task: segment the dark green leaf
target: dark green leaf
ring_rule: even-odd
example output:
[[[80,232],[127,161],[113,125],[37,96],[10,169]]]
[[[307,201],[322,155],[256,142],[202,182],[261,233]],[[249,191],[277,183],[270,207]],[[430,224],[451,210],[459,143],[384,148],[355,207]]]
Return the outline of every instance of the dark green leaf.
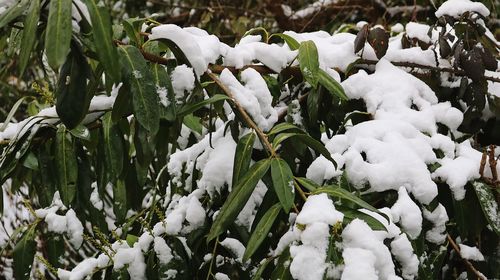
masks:
[[[20,76],[22,76],[27,65],[29,61],[30,55],[34,45],[36,37],[36,32],[39,19],[40,11],[40,0],[32,0],[29,7],[28,12],[23,25],[24,26],[22,38],[21,43],[19,58],[19,62]]]
[[[22,97],[13,105],[6,118],[2,125],[1,127],[0,125],[0,132],[2,132],[6,129],[13,117],[17,110],[24,100],[28,98],[29,97],[25,96],[23,97]]]
[[[300,133],[281,133],[276,136],[273,141],[272,146],[277,148],[279,144],[285,140],[292,137],[296,138],[311,148],[318,152],[334,164],[335,167],[337,167],[337,164],[329,152],[322,143],[316,140],[310,136],[306,134]]]
[[[13,267],[15,279],[19,280],[30,279],[30,274],[32,267],[36,250],[35,233],[35,227],[30,227],[24,234],[21,239],[14,248],[13,253]]]
[[[356,218],[365,221],[372,230],[384,231],[388,230],[386,228],[381,222],[369,215],[354,209],[343,208],[337,207],[339,211],[343,213],[344,215],[344,223],[348,224],[349,223]]]
[[[214,221],[207,237],[207,242],[213,240],[227,229],[231,223],[233,223],[239,213],[243,208],[250,197],[255,187],[259,181],[266,173],[270,165],[270,159],[266,159],[260,161],[253,165],[241,179],[237,185],[233,187],[232,191],[229,194],[225,202],[221,208]]]
[[[319,83],[326,88],[331,95],[340,99],[344,101],[348,100],[348,98],[344,91],[344,90],[340,84],[327,73],[323,70],[319,69],[318,75],[319,79]]]
[[[285,212],[288,213],[292,207],[294,203],[295,192],[294,191],[294,182],[293,175],[292,171],[288,165],[283,159],[277,158],[273,158],[271,161],[271,174],[273,182],[273,186],[276,193]]]
[[[98,7],[95,0],[84,0],[88,8],[92,24],[92,31],[93,39],[99,60],[102,64],[107,75],[116,82],[120,81],[120,66],[118,54],[113,43],[113,38],[111,22],[108,11],[105,7]]]
[[[300,132],[305,133],[304,131],[295,125],[285,122],[274,126],[268,133],[269,137],[271,135],[277,134],[281,132],[289,130],[293,130],[293,132],[300,133]]]
[[[91,71],[86,59],[86,58],[78,47],[74,45],[66,61],[61,69],[56,94],[56,110],[61,120],[66,126],[68,129],[72,129],[78,125],[84,118],[88,111],[93,94],[87,88],[87,80]]]
[[[201,135],[202,133],[203,126],[201,123],[201,119],[198,117],[192,115],[194,114],[189,114],[183,117],[183,124],[193,131]]]
[[[78,176],[78,166],[73,142],[64,125],[60,125],[57,131],[55,146],[55,154],[58,180],[61,199],[65,205],[69,206],[74,198],[76,191],[76,187]]]
[[[243,256],[243,262],[245,263],[255,252],[259,247],[263,241],[267,236],[273,224],[281,209],[281,204],[277,203],[270,208],[264,215],[259,222],[256,227],[250,238]]]
[[[251,161],[251,156],[255,139],[255,135],[252,131],[241,138],[238,143],[236,148],[233,169],[232,186],[235,186],[239,181],[247,172]]]
[[[120,49],[123,55],[124,65],[129,69],[128,78],[130,82],[132,95],[132,99],[134,110],[134,114],[141,125],[153,135],[158,131],[159,125],[159,103],[158,96],[151,71],[139,50],[132,46],[121,46]]]
[[[45,38],[45,49],[49,65],[56,70],[63,64],[70,49],[70,44],[72,33],[72,25],[71,21],[72,11],[72,0],[52,0],[49,5],[49,13]]]
[[[478,198],[481,208],[488,223],[496,234],[500,236],[500,220],[498,217],[498,205],[495,198],[491,187],[484,183],[479,181],[473,183],[474,189]]]
[[[121,224],[125,221],[126,215],[129,208],[127,206],[127,190],[125,184],[123,180],[119,179],[119,181],[118,179],[114,185],[113,183],[113,211],[116,216],[117,222]]]
[[[86,141],[91,141],[91,135],[89,129],[85,126],[80,124],[80,125],[77,126],[69,131],[73,136]]]
[[[298,58],[300,68],[303,75],[306,81],[314,88],[316,88],[319,80],[318,74],[319,70],[319,63],[318,52],[316,46],[313,41],[305,41],[300,44]]]
[[[307,178],[301,177],[295,177],[295,180],[301,185],[307,189],[311,192],[313,192],[317,189],[322,187],[313,181]]]
[[[201,108],[205,106],[219,101],[231,99],[227,96],[222,94],[215,94],[215,95],[209,98],[194,104],[188,104],[179,109],[178,116],[183,116],[192,113]]]
[[[124,156],[123,139],[117,126],[112,123],[111,117],[111,113],[106,113],[102,120],[103,122],[103,137],[104,151],[106,163],[113,178],[119,177],[122,172],[123,168],[123,158]]]
[[[366,209],[379,214],[383,216],[388,221],[390,221],[388,217],[383,213],[360,198],[346,190],[339,187],[334,186],[330,186],[328,187],[324,187],[317,189],[312,193],[314,194],[325,193],[329,195],[330,196],[338,198],[347,200],[354,203],[359,206]]]

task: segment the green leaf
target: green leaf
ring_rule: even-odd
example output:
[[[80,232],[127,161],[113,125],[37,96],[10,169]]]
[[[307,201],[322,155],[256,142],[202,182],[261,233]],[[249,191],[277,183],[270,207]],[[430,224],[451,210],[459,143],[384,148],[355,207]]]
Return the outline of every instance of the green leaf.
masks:
[[[255,252],[259,247],[263,241],[268,235],[269,231],[270,231],[273,224],[281,209],[280,203],[277,203],[270,208],[264,215],[259,222],[256,227],[250,238],[243,256],[243,263],[245,263]]]
[[[127,191],[125,183],[123,180],[119,179],[113,185],[113,211],[116,216],[116,219],[119,224],[123,223],[125,220],[128,209],[129,209],[127,205]]]
[[[306,81],[314,88],[316,88],[319,80],[318,74],[319,70],[319,63],[318,52],[316,47],[313,41],[305,41],[300,44],[298,58],[300,69]]]
[[[274,126],[268,133],[269,136],[272,135],[280,133],[284,131],[292,130],[293,132],[298,133],[305,133],[304,131],[295,125],[292,124],[287,122],[284,122]]]
[[[273,158],[271,161],[271,173],[274,189],[283,208],[287,214],[294,204],[295,191],[294,193],[294,182],[293,175],[292,171],[288,165],[287,162],[282,159],[278,158]]]
[[[132,19],[127,19],[123,20],[122,24],[125,31],[127,35],[131,40],[132,41],[130,42],[135,44],[135,46],[139,46],[143,43],[142,42],[140,34],[141,28],[146,19],[144,18],[130,18]]]
[[[344,91],[344,90],[340,84],[327,73],[323,70],[319,69],[318,75],[320,84],[325,87],[332,96],[337,97],[341,100],[345,101],[349,99],[348,98]]]
[[[306,134],[302,133],[281,133],[276,136],[273,141],[272,146],[277,148],[279,144],[285,140],[292,137],[296,138],[305,144],[309,147],[320,153],[322,155],[327,159],[333,163],[336,168],[337,164],[329,152],[322,143],[316,140],[310,136]]]
[[[245,32],[242,37],[244,37],[248,35],[259,34],[259,33],[263,35],[262,40],[263,42],[267,43],[269,39],[269,35],[266,29],[262,27],[255,27]]]
[[[183,124],[193,131],[201,135],[203,127],[201,123],[201,119],[198,117],[192,115],[194,114],[189,114],[183,117]]]
[[[9,112],[4,122],[0,128],[0,132],[3,132],[7,127],[17,110],[24,100],[28,98],[28,96],[23,96],[25,97],[21,97],[13,106]]]
[[[23,0],[18,3],[16,3],[12,5],[0,15],[0,29],[2,28],[21,15],[26,9],[30,1],[28,0]]]
[[[113,178],[119,177],[122,172],[123,168],[123,158],[124,156],[123,139],[117,126],[113,124],[111,117],[111,113],[107,112],[102,120],[103,130],[103,140],[106,163]]]
[[[255,274],[252,278],[252,280],[259,280],[263,279],[262,276],[262,275],[269,264],[270,263],[275,259],[273,258],[267,258],[259,267]]]
[[[209,98],[194,104],[187,104],[181,108],[180,109],[178,113],[179,116],[183,116],[192,113],[205,106],[219,101],[231,99],[227,96],[222,94],[215,94],[215,95]]]
[[[60,195],[64,205],[69,206],[75,196],[78,176],[78,167],[76,155],[71,137],[67,132],[65,125],[60,125],[57,131],[55,146],[55,155]]]
[[[371,216],[365,213],[361,212],[357,210],[346,208],[337,207],[337,211],[338,210],[344,214],[344,223],[349,223],[356,218],[365,221],[372,230],[385,231],[387,231],[386,227],[378,220]]]
[[[87,87],[87,81],[91,70],[87,62],[86,58],[81,51],[78,46],[74,45],[66,61],[61,68],[56,95],[56,111],[61,120],[66,126],[68,129],[72,129],[78,125],[85,117],[88,112],[91,100],[93,96],[93,92],[89,91]]]
[[[295,177],[295,180],[301,185],[307,189],[311,192],[313,192],[317,189],[322,187],[313,181],[307,178],[301,177]]]
[[[19,57],[19,66],[20,72],[19,76],[22,76],[29,61],[30,55],[34,45],[36,37],[36,32],[40,14],[40,0],[32,0],[29,7],[27,16],[26,17],[23,26],[24,27],[22,37]]]
[[[233,169],[232,186],[235,186],[246,173],[248,170],[251,160],[251,156],[255,139],[255,135],[252,131],[244,136],[239,140],[236,148]]]
[[[71,21],[72,11],[72,0],[51,0],[49,6],[49,13],[45,38],[45,49],[49,65],[56,71],[65,61],[70,49],[70,44],[72,33],[72,25]]]
[[[271,35],[270,39],[274,36],[276,36],[282,38],[292,51],[295,50],[299,49],[300,45],[294,38],[288,35],[281,33],[276,33]]]
[[[35,233],[35,227],[32,226],[25,232],[21,239],[14,248],[13,253],[13,267],[15,279],[19,280],[30,279],[30,274],[36,250]]]
[[[481,208],[488,223],[496,234],[500,236],[500,219],[498,216],[498,205],[497,203],[491,187],[484,183],[479,181],[476,181],[472,184],[478,198]]]
[[[315,190],[312,194],[326,193],[330,196],[339,198],[347,200],[361,207],[381,215],[389,222],[390,220],[387,216],[387,215],[383,213],[360,198],[346,190],[339,187],[333,186],[329,186],[327,187],[323,187]]]
[[[232,190],[229,194],[225,202],[221,208],[214,221],[207,237],[207,242],[213,240],[227,229],[231,223],[233,223],[239,213],[243,208],[250,197],[255,187],[259,181],[265,174],[269,168],[270,164],[270,159],[265,159],[254,164],[236,186],[233,186]]]
[[[121,46],[120,49],[123,55],[124,64],[129,71],[127,79],[130,81],[134,111],[135,116],[141,125],[153,135],[158,131],[159,125],[159,100],[151,71],[139,50],[132,46]]]
[[[80,125],[77,126],[69,131],[73,136],[86,141],[91,141],[91,135],[89,129],[85,126],[80,124]]]
[[[92,31],[93,41],[99,60],[103,66],[107,75],[117,83],[120,79],[120,66],[118,54],[113,42],[112,26],[109,14],[105,7],[98,7],[95,0],[85,0],[86,5],[88,8],[92,24]]]
[[[164,66],[153,62],[152,66],[152,71],[156,86],[158,92],[162,90],[167,90],[167,98],[170,103],[166,108],[162,103],[160,109],[160,117],[169,121],[174,121],[176,117],[177,113],[176,98],[175,93],[172,86],[171,79],[166,70]]]

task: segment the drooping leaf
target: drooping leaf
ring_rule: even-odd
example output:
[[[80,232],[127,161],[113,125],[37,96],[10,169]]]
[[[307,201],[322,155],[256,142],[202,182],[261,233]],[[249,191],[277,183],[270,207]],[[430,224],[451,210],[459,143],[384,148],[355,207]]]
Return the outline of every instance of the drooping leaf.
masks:
[[[271,173],[273,184],[274,189],[283,208],[287,214],[294,204],[295,191],[294,193],[294,180],[292,171],[288,165],[288,163],[282,159],[278,158],[273,158],[271,161]]]
[[[109,13],[105,7],[99,7],[96,2],[96,0],[85,0],[85,3],[88,8],[92,24],[92,30],[93,42],[96,48],[98,57],[104,68],[106,73],[113,81],[118,82],[120,79],[120,68],[119,57],[116,48],[113,43],[113,38],[112,27]]]
[[[156,63],[153,63],[151,67],[157,90],[159,97],[166,92],[165,101],[160,100],[160,118],[165,119],[171,121],[175,120],[177,113],[176,97],[172,86],[171,79],[166,70],[164,66]]]
[[[193,114],[189,114],[183,117],[183,124],[193,131],[201,135],[202,133],[203,125],[201,124],[201,120],[200,118],[193,115]]]
[[[76,193],[76,186],[78,178],[78,166],[73,142],[69,133],[64,125],[60,125],[57,131],[55,146],[55,153],[57,172],[58,183],[61,199],[65,205],[70,205]]]
[[[279,144],[285,140],[292,137],[296,138],[311,148],[318,152],[334,164],[335,167],[337,167],[337,163],[335,161],[331,156],[331,155],[324,145],[310,136],[306,134],[302,133],[281,133],[276,136],[273,141],[272,146],[277,148]]]
[[[80,124],[80,125],[77,126],[69,131],[73,136],[86,141],[91,141],[91,135],[89,129],[85,126]]]
[[[106,113],[102,120],[103,128],[103,135],[104,153],[106,161],[106,164],[112,177],[115,178],[119,177],[121,175],[123,168],[123,158],[124,156],[123,139],[120,135],[120,132],[118,128],[112,121],[111,117],[111,113]]]
[[[6,129],[13,117],[17,110],[24,100],[28,98],[29,97],[25,96],[23,97],[22,97],[18,100],[16,102],[12,107],[3,123],[0,127],[0,132],[2,132]]]
[[[313,181],[307,178],[301,177],[295,177],[295,180],[301,185],[311,192],[313,192],[318,189],[322,187]]]
[[[316,88],[319,80],[318,74],[319,70],[319,63],[318,52],[316,46],[313,41],[305,41],[300,43],[298,58],[300,69],[306,81],[314,88]]]
[[[293,132],[300,133],[300,132],[305,133],[304,131],[295,125],[292,124],[287,122],[284,122],[277,125],[276,125],[267,133],[269,136],[274,135],[280,133],[284,131],[292,130]]]
[[[381,215],[388,221],[390,221],[386,214],[383,213],[371,205],[355,195],[346,190],[336,186],[331,186],[327,187],[324,187],[317,189],[312,193],[314,194],[325,193],[329,195],[330,196],[338,198],[347,200],[361,207]]]
[[[52,0],[49,5],[49,13],[45,38],[45,49],[49,65],[54,69],[57,70],[65,61],[70,49],[70,43],[72,35],[72,25],[71,20],[72,0]]]
[[[259,222],[256,227],[250,238],[243,256],[243,262],[247,262],[259,247],[263,241],[268,235],[271,228],[282,207],[279,202],[270,208],[264,215]]]
[[[85,117],[88,111],[93,94],[87,87],[87,81],[91,70],[84,55],[76,44],[74,44],[68,58],[61,69],[56,94],[56,110],[61,120],[66,126],[68,129],[72,129],[78,125]]]
[[[35,227],[30,227],[23,235],[19,241],[14,248],[13,253],[13,270],[15,278],[19,280],[30,279],[30,274],[36,250],[35,233]]]
[[[211,241],[224,232],[235,219],[243,208],[250,197],[255,187],[259,181],[266,173],[270,165],[270,159],[265,159],[254,164],[242,178],[237,185],[233,187],[232,191],[229,194],[225,202],[221,208],[214,221],[207,237],[207,242]]]
[[[32,0],[29,7],[27,16],[26,17],[23,26],[24,27],[22,36],[19,58],[19,69],[20,77],[22,77],[26,67],[29,61],[30,55],[36,40],[36,32],[38,24],[40,13],[40,0]]]
[[[498,205],[495,198],[491,188],[484,183],[479,181],[476,181],[472,184],[478,198],[481,208],[486,219],[493,230],[497,235],[500,235],[500,220],[498,216]]]
[[[215,95],[209,98],[194,104],[186,104],[185,106],[181,107],[178,113],[179,116],[183,116],[192,113],[201,108],[207,105],[217,102],[230,99],[228,96],[221,94],[215,94]]]
[[[276,36],[282,38],[288,46],[292,51],[295,50],[299,49],[300,45],[294,38],[290,36],[283,33],[274,33],[276,34],[272,34],[270,38],[271,38],[274,36]]]
[[[134,112],[135,116],[141,125],[153,135],[158,131],[159,125],[159,98],[156,89],[151,71],[143,57],[138,49],[132,46],[121,46],[120,49],[123,58],[123,62],[128,71],[128,78],[130,82]]]
[[[343,213],[344,215],[344,223],[349,224],[352,220],[356,219],[360,219],[364,221],[368,224],[372,230],[385,231],[387,230],[385,226],[378,220],[369,215],[354,209],[343,208],[337,207],[339,211]]]
[[[262,27],[255,27],[245,32],[242,37],[249,36],[247,35],[261,34],[262,36],[262,41],[266,43],[267,43],[269,39],[269,35],[266,29]]]
[[[340,84],[327,73],[323,70],[319,68],[318,75],[319,79],[319,83],[326,88],[329,93],[333,96],[338,98],[343,101],[349,100],[348,99],[348,98],[344,91],[344,90]]]
[[[241,138],[238,143],[236,148],[233,169],[232,186],[235,186],[248,170],[251,160],[251,156],[255,139],[255,133],[251,132]]]
[[[127,190],[124,181],[120,179],[118,179],[114,185],[113,183],[113,211],[116,216],[117,222],[122,224],[125,220],[128,209],[129,209],[127,203]]]

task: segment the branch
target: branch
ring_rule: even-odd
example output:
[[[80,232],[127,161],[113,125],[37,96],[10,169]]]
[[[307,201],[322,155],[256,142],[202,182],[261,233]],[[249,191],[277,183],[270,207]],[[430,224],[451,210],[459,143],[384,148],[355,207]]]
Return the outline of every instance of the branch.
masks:
[[[487,278],[480,272],[476,269],[470,261],[466,259],[461,256],[459,247],[458,246],[453,239],[448,233],[447,235],[447,239],[451,245],[453,249],[457,252],[459,256],[465,264],[470,271],[474,273],[477,277],[479,279],[487,280]]]
[[[245,123],[251,128],[256,131],[257,134],[262,143],[270,153],[272,157],[276,156],[275,150],[273,148],[267,137],[264,133],[255,123],[240,104],[236,100],[230,90],[222,82],[214,73],[207,72],[207,74],[223,91],[231,100],[237,110],[241,115]]]

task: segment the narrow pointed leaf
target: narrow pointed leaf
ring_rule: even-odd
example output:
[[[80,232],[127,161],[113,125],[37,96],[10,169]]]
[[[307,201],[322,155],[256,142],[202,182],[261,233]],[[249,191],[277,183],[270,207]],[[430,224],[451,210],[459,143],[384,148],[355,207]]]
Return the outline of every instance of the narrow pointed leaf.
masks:
[[[103,139],[106,164],[112,177],[115,178],[119,177],[121,175],[123,168],[123,155],[124,157],[123,139],[120,134],[119,130],[115,124],[113,124],[111,117],[111,113],[107,113],[103,119]]]
[[[259,222],[256,227],[250,238],[243,256],[243,263],[245,263],[255,252],[259,247],[266,237],[267,237],[272,226],[281,209],[280,203],[277,203],[270,208],[264,215]]]
[[[474,189],[478,198],[481,208],[486,219],[493,230],[497,235],[500,235],[500,220],[498,217],[498,205],[490,187],[484,183],[477,181],[473,183]]]
[[[377,209],[360,198],[346,190],[339,187],[334,186],[330,186],[328,187],[324,187],[320,188],[313,192],[313,194],[325,193],[330,196],[338,198],[347,200],[361,207],[371,211],[379,214],[389,221],[389,218],[385,214],[381,212]]]
[[[314,88],[316,88],[319,80],[318,74],[319,70],[319,63],[318,52],[316,46],[313,41],[305,41],[300,44],[298,58],[300,69],[306,81]]]
[[[243,208],[250,197],[255,187],[259,181],[266,173],[270,166],[270,162],[269,158],[258,162],[251,167],[246,174],[232,190],[229,194],[225,202],[221,208],[213,223],[207,238],[207,242],[211,241],[224,232],[235,219]]]
[[[28,12],[23,25],[24,27],[21,41],[19,65],[20,72],[20,76],[22,76],[27,65],[35,42],[36,36],[36,32],[39,19],[40,11],[40,0],[32,0],[29,7]]]
[[[49,6],[49,13],[45,38],[45,49],[49,65],[56,70],[63,64],[66,59],[66,57],[69,52],[72,33],[72,25],[71,21],[72,11],[72,0],[51,0]]]
[[[113,35],[111,22],[109,13],[105,7],[98,7],[95,0],[86,0],[85,2],[88,8],[92,24],[92,30],[93,42],[97,51],[97,55],[105,70],[106,74],[116,82],[120,81],[120,65],[117,51],[113,43]]]
[[[277,36],[283,39],[289,47],[291,50],[295,50],[299,49],[300,45],[294,38],[288,35],[281,33],[274,33],[276,34],[272,34],[270,38],[274,37],[272,36]]]
[[[10,6],[0,15],[0,29],[2,28],[18,17],[20,17],[27,7],[30,1],[28,0],[23,0],[18,3]]]
[[[186,105],[179,110],[178,115],[183,116],[192,113],[201,108],[205,106],[219,101],[231,99],[227,96],[222,94],[217,94],[209,98],[199,102],[195,104]]]
[[[295,177],[295,180],[301,185],[307,189],[311,192],[315,191],[317,189],[322,187],[313,181],[307,178],[301,177]]]
[[[56,149],[55,153],[58,181],[61,198],[64,204],[69,206],[74,198],[76,191],[76,186],[78,174],[78,168],[76,156],[71,138],[64,125],[60,125],[56,137],[55,147]]]
[[[295,191],[294,193],[294,182],[293,175],[292,171],[284,159],[276,158],[271,159],[271,173],[273,184],[274,189],[283,208],[287,214],[294,204]]]
[[[13,253],[13,267],[15,279],[21,280],[30,279],[30,274],[36,250],[36,246],[35,237],[34,227],[30,227],[24,234],[21,239],[14,248]]]
[[[325,147],[322,143],[316,140],[310,136],[306,134],[302,133],[281,133],[276,136],[273,141],[272,146],[276,147],[282,142],[289,138],[293,137],[298,139],[309,147],[320,153],[322,155],[327,159],[333,163],[336,168],[337,164],[333,158],[332,158],[330,153]]]
[[[320,84],[325,87],[330,94],[337,97],[341,100],[345,101],[349,99],[348,98],[344,91],[344,90],[340,84],[327,73],[324,70],[320,69],[318,73],[319,81]]]
[[[139,50],[132,46],[121,46],[120,49],[123,58],[123,62],[128,71],[128,76],[127,78],[130,82],[134,112],[135,116],[141,125],[152,134],[156,134],[159,127],[159,98],[156,89],[151,71]]]
[[[251,132],[241,138],[238,143],[236,149],[233,168],[232,186],[235,186],[248,170],[251,160],[251,156],[255,139],[255,133]]]

